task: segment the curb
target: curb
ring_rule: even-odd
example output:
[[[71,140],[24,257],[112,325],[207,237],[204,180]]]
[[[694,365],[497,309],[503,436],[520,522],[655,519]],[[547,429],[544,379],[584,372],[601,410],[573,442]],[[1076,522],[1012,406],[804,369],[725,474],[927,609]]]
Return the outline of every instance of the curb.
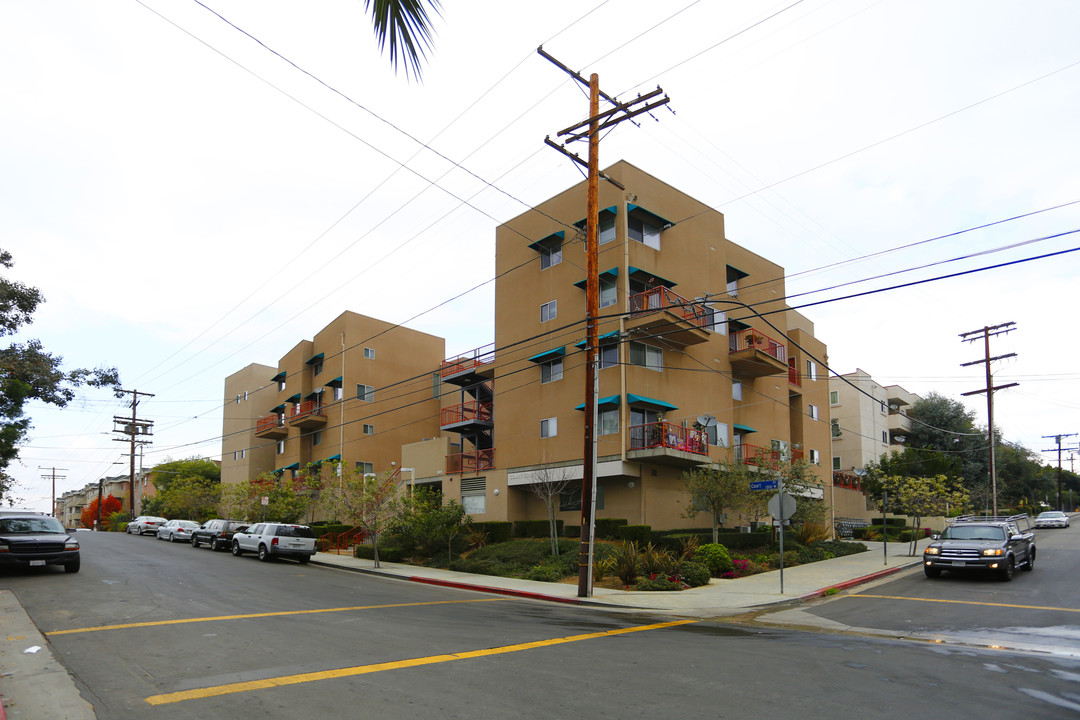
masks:
[[[459,589],[475,591],[553,602],[578,605],[583,604],[582,599],[578,598],[567,598],[526,591],[517,590],[470,584],[460,582],[434,579],[415,576],[407,576],[400,579],[419,583]]]
[[[880,578],[886,577],[919,564],[922,560],[916,560],[907,564],[879,571],[866,575],[848,580],[802,595],[799,599],[804,601],[824,596],[831,590],[844,590],[873,581]]]

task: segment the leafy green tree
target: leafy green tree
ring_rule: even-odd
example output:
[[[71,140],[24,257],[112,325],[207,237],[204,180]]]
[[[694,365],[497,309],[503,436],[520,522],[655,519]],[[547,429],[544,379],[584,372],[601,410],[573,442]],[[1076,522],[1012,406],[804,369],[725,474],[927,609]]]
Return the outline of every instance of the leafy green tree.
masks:
[[[318,477],[302,477],[295,480],[285,480],[273,473],[265,473],[256,479],[234,484],[226,484],[221,489],[220,511],[223,516],[254,521],[281,522],[291,523],[300,521],[309,513],[318,497],[321,481]],[[263,497],[267,498],[267,505],[262,504]]]
[[[911,431],[905,444],[910,448],[937,453],[926,457],[933,463],[942,463],[948,460],[948,468],[940,471],[953,479],[963,478],[968,488],[973,490],[981,483],[985,484],[989,475],[989,439],[985,428],[976,426],[974,413],[957,401],[936,393],[931,393],[915,403],[908,414],[912,421]],[[911,467],[906,475],[930,476],[927,467],[917,468]]]
[[[919,529],[923,517],[942,516],[964,512],[970,501],[970,493],[956,480],[951,480],[944,475],[938,475],[933,477],[919,477],[887,476],[880,479],[879,487],[882,493],[888,493],[888,504],[886,509],[891,512],[912,516],[914,528]],[[908,552],[914,557],[916,549],[917,537],[913,534]],[[882,506],[883,495],[878,497],[879,510]]]
[[[391,515],[399,506],[395,504],[398,488],[398,478],[393,472],[386,472],[380,475],[368,474],[356,469],[345,472],[343,467],[338,471],[342,474],[336,477],[336,482],[325,483],[321,498],[321,502],[331,515],[343,521],[354,523],[362,528],[371,539],[375,568],[380,566],[378,547],[380,523],[385,524]]]
[[[18,457],[18,447],[25,439],[31,427],[30,418],[25,415],[25,404],[31,400],[36,400],[59,407],[66,407],[76,395],[76,389],[84,386],[119,390],[120,384],[117,368],[62,370],[62,357],[47,353],[38,339],[14,344],[0,349],[0,500],[14,505],[12,493],[14,482],[5,469]],[[32,321],[33,314],[44,299],[40,291],[7,277],[0,277],[0,336],[13,335]],[[13,256],[8,252],[0,249],[0,266],[9,269],[13,267]]]
[[[167,488],[159,493],[154,499],[158,501],[159,514],[172,518],[190,519],[203,522],[215,516],[221,500],[221,483],[197,476],[178,478],[170,482]]]
[[[432,557],[445,542],[451,554],[453,541],[472,521],[460,504],[453,500],[444,503],[441,493],[424,487],[413,488],[412,494],[395,503],[387,530],[406,549],[416,551],[425,556]]]
[[[683,513],[683,517],[694,518],[701,512],[708,512],[711,516],[713,543],[718,543],[719,528],[726,522],[729,512],[742,513],[751,505],[750,482],[757,478],[758,474],[747,465],[742,463],[733,462],[713,467],[699,467],[683,473],[683,477],[690,497],[688,507]]]

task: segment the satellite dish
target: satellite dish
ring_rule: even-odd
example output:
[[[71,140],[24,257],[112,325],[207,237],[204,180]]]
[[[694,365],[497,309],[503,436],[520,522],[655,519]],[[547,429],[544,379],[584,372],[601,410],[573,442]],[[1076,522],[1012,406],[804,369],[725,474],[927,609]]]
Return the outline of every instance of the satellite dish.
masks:
[[[716,425],[716,418],[710,415],[706,415],[697,416],[697,422],[703,427],[708,427]]]

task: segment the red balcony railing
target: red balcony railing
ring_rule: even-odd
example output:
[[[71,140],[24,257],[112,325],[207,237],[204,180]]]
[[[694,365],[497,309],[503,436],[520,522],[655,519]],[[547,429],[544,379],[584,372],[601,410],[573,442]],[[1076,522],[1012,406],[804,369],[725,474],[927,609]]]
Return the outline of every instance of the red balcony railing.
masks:
[[[442,409],[441,414],[441,427],[469,421],[491,421],[493,417],[493,406],[491,402],[469,401],[458,405]]]
[[[494,346],[490,345],[477,349],[471,357],[461,357],[452,359],[444,360],[441,365],[440,372],[440,378],[446,378],[473,369],[492,362],[494,358]]]
[[[735,463],[754,465],[773,465],[801,461],[804,455],[802,449],[791,449],[779,450],[744,443],[733,446]]]
[[[842,472],[833,471],[833,483],[835,487],[846,488],[856,490],[862,490],[862,482],[860,477],[856,475]]]
[[[473,473],[494,468],[494,448],[466,452],[447,456],[447,473]]]
[[[661,286],[630,295],[630,309],[631,315],[648,313],[663,310],[668,310],[695,326],[703,328],[707,326],[708,318],[707,309],[703,304],[690,301],[675,293],[668,288]]]
[[[295,405],[289,418],[294,420],[311,415],[321,415],[322,406],[320,402],[315,400],[308,400]]]
[[[669,448],[704,455],[708,455],[708,445],[705,433],[694,428],[689,428],[664,421],[630,427],[630,449],[635,450],[659,448]]]
[[[760,331],[752,328],[747,328],[729,335],[729,348],[731,352],[736,352],[749,349],[753,349],[763,352],[777,360],[786,364],[788,363],[785,346],[769,337]]]
[[[284,416],[281,414],[273,414],[259,419],[256,424],[256,433],[261,433],[276,429],[284,429]]]

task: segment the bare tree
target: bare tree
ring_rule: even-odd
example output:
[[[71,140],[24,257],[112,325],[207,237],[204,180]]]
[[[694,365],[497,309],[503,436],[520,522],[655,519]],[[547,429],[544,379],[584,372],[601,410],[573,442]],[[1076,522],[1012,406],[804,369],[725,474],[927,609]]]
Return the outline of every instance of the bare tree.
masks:
[[[524,486],[545,504],[549,526],[549,533],[553,558],[559,556],[556,510],[561,494],[569,490],[572,482],[580,482],[573,478],[571,469],[566,466],[555,466],[543,463],[536,472],[537,482]]]
[[[374,563],[375,567],[379,567],[378,543],[379,525],[381,519],[384,523],[396,511],[394,500],[398,490],[398,477],[390,471],[377,475],[370,473],[366,474],[359,470],[346,471],[343,466],[338,471],[342,473],[337,483],[331,482],[324,488],[322,500],[335,516],[341,520],[354,522],[364,530],[372,540]]]

